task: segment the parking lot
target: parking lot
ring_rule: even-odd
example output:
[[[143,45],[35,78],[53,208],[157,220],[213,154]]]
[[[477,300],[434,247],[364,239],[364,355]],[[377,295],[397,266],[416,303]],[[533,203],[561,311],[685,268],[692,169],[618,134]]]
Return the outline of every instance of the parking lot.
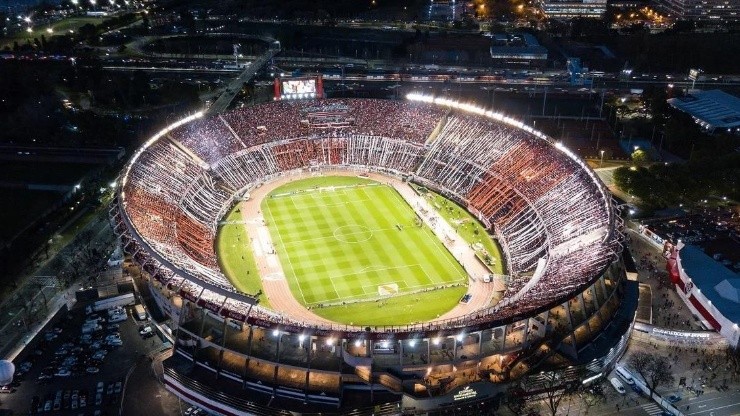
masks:
[[[162,342],[152,325],[150,332],[142,329],[148,325],[148,320],[137,321],[132,314],[132,307],[122,308],[120,316],[111,315],[105,310],[87,315],[84,307],[79,305],[70,312],[62,312],[32,341],[15,361],[17,372],[12,388],[16,391],[2,396],[2,408],[9,409],[18,414],[92,415],[117,414],[126,385],[126,376],[141,357],[162,348]]]

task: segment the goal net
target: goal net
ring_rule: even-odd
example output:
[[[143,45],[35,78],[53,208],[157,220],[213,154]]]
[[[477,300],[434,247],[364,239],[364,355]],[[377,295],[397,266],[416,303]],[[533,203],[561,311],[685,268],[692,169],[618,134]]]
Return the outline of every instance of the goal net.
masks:
[[[380,296],[391,296],[396,294],[399,292],[398,285],[399,284],[393,283],[389,283],[389,284],[378,285],[378,292]]]

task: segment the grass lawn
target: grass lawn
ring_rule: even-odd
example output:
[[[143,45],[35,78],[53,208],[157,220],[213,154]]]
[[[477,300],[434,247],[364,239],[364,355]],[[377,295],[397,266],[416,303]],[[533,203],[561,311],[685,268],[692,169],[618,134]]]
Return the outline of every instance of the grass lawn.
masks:
[[[452,308],[466,292],[467,275],[434,234],[417,220],[415,212],[392,187],[363,178],[326,176],[296,181],[275,189],[262,201],[262,210],[289,284],[296,299],[320,315],[339,322],[360,325],[398,325],[432,319]]]
[[[35,36],[40,39],[41,34],[48,37],[60,34],[68,34],[70,30],[77,32],[79,28],[87,24],[97,25],[103,22],[107,18],[84,16],[77,16],[64,19],[49,25],[36,26],[32,26],[33,32],[29,33],[24,30],[7,37],[0,39],[0,43],[12,45],[13,41],[19,41],[19,43],[24,43],[26,39],[30,39],[32,43]],[[51,34],[47,32],[47,28],[52,28],[53,32]]]
[[[237,204],[227,215],[224,219],[224,224],[219,227],[216,239],[216,251],[221,269],[237,290],[251,294],[255,294],[262,290],[261,280],[251,247],[249,247],[249,238],[239,210],[241,204]],[[264,292],[259,298],[260,305],[269,307],[269,303]]]
[[[465,209],[441,195],[427,189],[426,197],[430,200],[431,204],[446,221],[455,228],[461,237],[470,244],[480,244],[493,260],[493,265],[487,265],[495,274],[505,274],[505,268],[504,259],[500,247],[492,237],[487,232],[483,225]],[[418,190],[421,186],[413,185]],[[479,250],[475,250],[480,254],[483,253]]]

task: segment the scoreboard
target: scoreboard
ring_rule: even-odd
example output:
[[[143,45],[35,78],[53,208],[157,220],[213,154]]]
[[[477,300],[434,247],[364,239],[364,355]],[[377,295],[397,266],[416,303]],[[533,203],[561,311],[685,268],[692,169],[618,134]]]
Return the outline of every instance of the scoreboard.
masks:
[[[274,83],[274,100],[280,100],[309,99],[319,98],[323,98],[323,81],[320,75],[317,77],[288,78],[285,79],[275,78]]]

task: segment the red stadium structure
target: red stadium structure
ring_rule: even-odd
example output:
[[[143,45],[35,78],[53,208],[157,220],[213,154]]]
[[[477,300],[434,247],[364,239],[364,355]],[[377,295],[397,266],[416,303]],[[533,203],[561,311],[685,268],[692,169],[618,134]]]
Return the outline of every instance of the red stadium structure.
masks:
[[[167,127],[140,148],[122,173],[118,194],[111,209],[112,221],[126,251],[141,268],[161,309],[172,317],[177,330],[174,356],[164,363],[167,388],[186,399],[223,414],[253,413],[278,399],[285,408],[309,402],[325,411],[363,403],[403,401],[403,407],[421,409],[491,400],[498,385],[552,365],[566,365],[597,375],[613,364],[626,345],[625,331],[633,319],[621,309],[626,282],[621,256],[621,221],[609,193],[588,166],[564,147],[534,129],[501,114],[451,100],[411,94],[406,101],[360,99],[286,100],[239,109],[204,119],[200,113]],[[241,195],[283,175],[329,169],[339,169],[387,175],[418,183],[446,195],[476,215],[503,247],[509,280],[499,302],[454,318],[393,327],[337,324],[296,318],[258,304],[256,295],[238,292],[220,270],[213,244],[218,223]],[[223,392],[247,388],[250,400]],[[609,337],[598,336],[609,328]]]

